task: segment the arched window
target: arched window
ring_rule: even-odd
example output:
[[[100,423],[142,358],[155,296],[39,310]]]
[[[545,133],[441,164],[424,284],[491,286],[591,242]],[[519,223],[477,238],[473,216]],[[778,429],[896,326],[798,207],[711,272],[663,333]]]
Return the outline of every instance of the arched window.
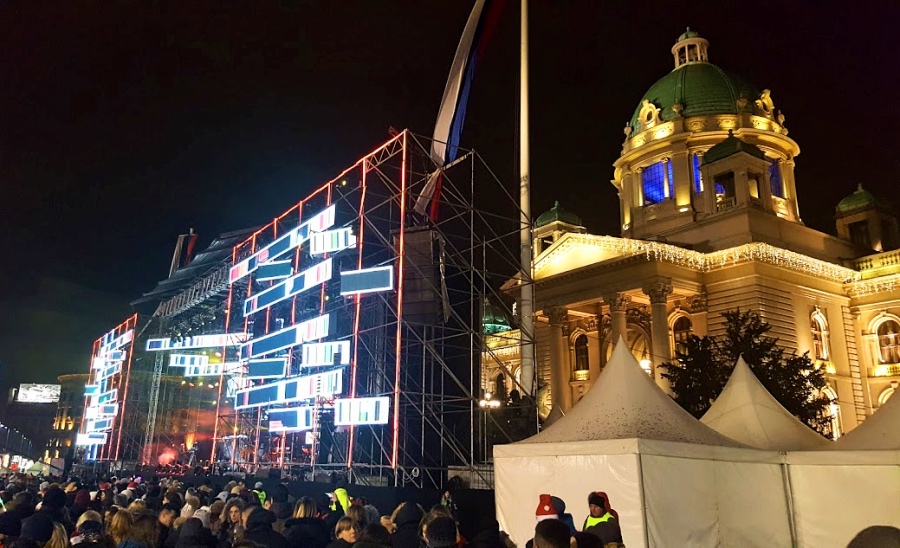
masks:
[[[675,351],[685,353],[687,341],[692,332],[692,321],[688,316],[682,315],[677,318],[674,323],[672,329]]]
[[[649,205],[659,203],[674,196],[674,175],[672,162],[667,159],[643,168],[641,173],[643,196],[643,205]]]
[[[580,334],[575,338],[574,345],[574,349],[575,359],[574,363],[575,369],[575,380],[587,380],[589,377],[589,360],[588,339],[585,334]]]
[[[828,332],[828,325],[827,320],[821,311],[817,310],[811,316],[810,324],[812,335],[815,359],[820,360],[828,360],[830,356]]]
[[[878,343],[881,356],[881,362],[891,364],[900,363],[900,325],[896,320],[888,319],[880,324],[877,331]]]

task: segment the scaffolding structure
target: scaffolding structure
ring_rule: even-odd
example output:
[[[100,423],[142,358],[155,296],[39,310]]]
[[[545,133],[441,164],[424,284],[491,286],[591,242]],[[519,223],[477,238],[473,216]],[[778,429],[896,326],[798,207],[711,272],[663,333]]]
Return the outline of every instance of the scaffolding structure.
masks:
[[[349,342],[350,354],[345,364],[305,365],[301,343],[267,355],[287,358],[289,379],[341,370],[341,387],[332,394],[270,405],[236,405],[229,392],[244,392],[279,380],[247,380],[245,368],[222,373],[214,460],[222,470],[281,469],[312,480],[322,474],[342,473],[369,484],[439,487],[445,484],[449,468],[479,473],[478,463],[487,459],[482,450],[479,408],[482,339],[481,316],[484,297],[503,302],[492,286],[490,269],[506,273],[517,269],[518,208],[478,155],[472,151],[438,172],[429,157],[430,142],[404,130],[236,246],[233,257],[226,332],[249,334],[251,344],[327,316],[327,332],[315,334],[314,341]],[[315,222],[331,207],[330,235],[350,230],[355,245],[320,254],[307,243],[296,246],[289,255],[291,274],[310,272],[328,262],[331,273],[308,289],[264,307],[253,306],[255,294],[267,300],[280,280],[259,281],[252,270],[276,243],[306,223]],[[333,405],[338,398],[367,398],[388,397],[391,411],[386,424],[336,426]],[[362,293],[342,293],[341,279],[348,272],[388,266],[394,274],[393,286]],[[300,431],[269,431],[268,417],[272,411],[299,405],[311,407],[312,425]],[[438,182],[431,218],[414,213],[413,206],[429,182]],[[489,208],[475,207],[478,194],[493,197]],[[508,203],[497,202],[497,195],[508,197]]]

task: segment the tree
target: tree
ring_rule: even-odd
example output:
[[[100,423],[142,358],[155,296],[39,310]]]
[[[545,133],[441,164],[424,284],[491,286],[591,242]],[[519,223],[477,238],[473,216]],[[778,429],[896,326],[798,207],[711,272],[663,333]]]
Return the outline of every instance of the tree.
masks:
[[[767,335],[772,327],[754,312],[737,310],[722,313],[725,320],[725,334],[718,337],[689,336],[683,351],[676,351],[676,363],[665,363],[660,366],[667,371],[661,375],[671,382],[675,401],[694,416],[700,418],[722,391],[739,357],[743,356],[745,361],[763,385],[786,409],[800,420],[825,436],[829,436],[830,422],[826,410],[830,402],[822,393],[826,383],[823,370],[816,368],[808,353],[785,355],[785,349],[778,345],[778,339]]]

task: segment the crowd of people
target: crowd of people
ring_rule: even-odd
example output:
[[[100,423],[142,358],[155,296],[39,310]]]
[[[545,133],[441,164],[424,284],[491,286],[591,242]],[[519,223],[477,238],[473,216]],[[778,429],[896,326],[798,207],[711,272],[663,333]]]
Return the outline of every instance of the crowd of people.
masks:
[[[386,516],[364,498],[351,498],[346,485],[338,484],[333,492],[318,498],[303,496],[291,497],[285,484],[279,484],[265,490],[261,482],[250,484],[237,480],[216,486],[208,478],[199,485],[167,478],[143,482],[138,478],[110,478],[106,481],[86,482],[75,480],[52,483],[23,476],[4,477],[5,490],[0,491],[0,547],[31,548],[99,547],[110,548],[287,548],[513,548],[504,543],[497,523],[492,517],[479,525],[481,529],[468,540],[459,535],[456,506],[449,492],[433,507],[427,510],[413,502],[403,502]]]

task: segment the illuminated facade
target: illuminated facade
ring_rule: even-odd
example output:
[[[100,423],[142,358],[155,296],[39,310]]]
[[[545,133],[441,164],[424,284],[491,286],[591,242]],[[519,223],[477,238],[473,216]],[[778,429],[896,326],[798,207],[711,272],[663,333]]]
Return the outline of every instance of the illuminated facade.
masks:
[[[900,251],[890,251],[898,245],[897,222],[889,206],[860,188],[837,207],[837,238],[802,225],[793,164],[801,149],[790,137],[769,90],[761,90],[709,63],[708,41],[689,29],[672,48],[676,68],[648,89],[625,128],[625,139],[611,181],[620,194],[621,237],[588,235],[577,216],[558,205],[535,222],[536,346],[539,406],[546,417],[554,407],[564,412],[576,404],[600,373],[615,341],[623,337],[643,366],[662,388],[669,389],[657,366],[674,358],[674,350],[690,335],[720,335],[724,330],[721,312],[740,307],[758,312],[787,351],[807,352],[826,373],[835,430],[851,430],[887,400],[900,382]],[[482,381],[484,391],[514,388],[518,364],[517,330],[487,336]],[[516,282],[510,281],[504,289],[514,294]]]
[[[83,413],[84,409],[84,389],[89,379],[89,374],[68,374],[57,377],[61,387],[60,394],[55,417],[53,423],[53,429],[45,453],[45,458],[65,458],[71,451],[71,456],[75,456],[73,448]]]

